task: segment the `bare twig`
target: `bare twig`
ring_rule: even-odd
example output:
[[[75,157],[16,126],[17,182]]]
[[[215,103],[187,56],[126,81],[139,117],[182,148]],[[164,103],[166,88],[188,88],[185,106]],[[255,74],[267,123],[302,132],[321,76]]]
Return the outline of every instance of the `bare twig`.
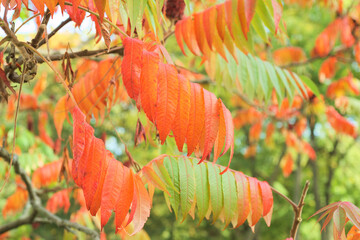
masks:
[[[82,57],[87,57],[98,56],[104,54],[117,54],[122,56],[124,52],[124,50],[122,46],[118,47],[113,47],[108,50],[106,47],[106,49],[92,50],[87,50],[87,49],[76,52],[68,53],[69,58],[72,59]],[[64,59],[64,54],[54,54],[50,55],[50,61],[60,61]],[[36,56],[36,59],[38,63],[44,63],[44,60],[40,57]]]
[[[70,17],[68,18],[61,23],[50,33],[48,35],[48,39],[49,39],[55,35],[58,31],[68,23],[72,21],[72,20]],[[46,39],[42,39],[38,44],[38,47],[42,47],[41,46],[46,43]]]
[[[272,186],[271,188],[273,192],[274,192],[284,199],[293,207],[294,211],[295,212],[298,206],[298,205],[285,195],[280,192],[274,188]]]
[[[302,218],[301,217],[305,199],[306,196],[309,188],[310,183],[311,182],[307,180],[303,189],[301,197],[295,211],[295,214],[293,224],[290,233],[290,237],[294,239],[296,238],[296,235],[301,222],[302,222]]]

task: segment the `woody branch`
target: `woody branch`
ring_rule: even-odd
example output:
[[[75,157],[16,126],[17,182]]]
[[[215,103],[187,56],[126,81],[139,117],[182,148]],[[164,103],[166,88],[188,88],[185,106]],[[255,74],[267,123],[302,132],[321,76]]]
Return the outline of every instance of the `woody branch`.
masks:
[[[83,232],[88,235],[94,239],[100,239],[100,236],[98,232],[92,229],[88,228],[84,226],[59,217],[49,211],[41,205],[41,201],[34,186],[33,186],[30,178],[19,164],[19,160],[17,155],[13,155],[13,165],[15,173],[19,175],[26,186],[26,189],[29,195],[30,203],[31,207],[30,211],[26,213],[15,221],[0,226],[0,234],[9,231],[18,227],[36,222],[36,218],[34,217],[40,216],[44,217],[48,223],[67,229],[72,229]],[[8,164],[11,160],[11,154],[4,148],[0,146],[0,157],[4,159]]]

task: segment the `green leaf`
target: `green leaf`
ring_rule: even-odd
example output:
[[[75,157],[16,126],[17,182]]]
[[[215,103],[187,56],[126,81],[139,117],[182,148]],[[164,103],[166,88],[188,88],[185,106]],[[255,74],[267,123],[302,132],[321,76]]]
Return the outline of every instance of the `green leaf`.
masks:
[[[179,170],[177,161],[174,158],[170,157],[166,157],[164,160],[164,165],[168,172],[175,188],[177,190],[168,189],[168,190],[170,194],[169,200],[174,211],[176,217],[177,219],[180,202],[180,196],[179,191],[180,193],[180,187]]]
[[[274,66],[268,62],[264,62],[265,64],[266,69],[270,80],[271,81],[273,86],[274,86],[276,92],[280,99],[283,99],[282,92],[281,93],[281,88],[280,84],[278,80],[277,74],[276,74]]]
[[[225,228],[230,223],[237,214],[237,192],[234,175],[232,172],[228,171],[222,175],[222,188],[224,204],[224,208]]]
[[[310,79],[306,76],[302,75],[304,76],[300,76],[300,80],[301,78],[302,82],[304,82],[307,87],[309,87],[312,92],[317,96],[321,95],[320,94],[320,93],[315,83]]]
[[[170,188],[176,191],[178,191],[177,190],[173,184],[169,175],[166,169],[163,164],[159,164],[158,162],[154,162],[153,165],[153,169],[167,186],[167,188]]]
[[[287,94],[289,98],[289,102],[292,103],[294,97],[294,93],[292,91],[289,85],[288,79],[287,78],[284,73],[282,69],[276,66],[275,67],[275,68],[280,78],[280,79],[284,85],[287,91]]]
[[[181,212],[184,220],[189,212],[193,203],[195,195],[195,185],[193,168],[191,162],[189,161],[185,158],[179,158],[178,161],[179,170],[180,186],[180,192]]]
[[[209,165],[208,163],[208,177],[210,188],[210,201],[213,214],[213,222],[215,222],[218,218],[222,210],[223,206],[222,183],[221,179],[220,170],[216,165],[210,163]]]
[[[255,13],[252,21],[251,24],[255,30],[257,32],[264,42],[268,43],[269,41],[269,40],[266,28],[265,27],[258,14],[256,13]]]
[[[203,163],[205,164],[195,164],[194,168],[195,172],[196,188],[196,194],[198,213],[199,219],[199,223],[201,223],[207,212],[209,208],[209,185],[207,167],[207,163]]]
[[[264,1],[257,1],[256,4],[256,10],[255,8],[256,13],[258,13],[261,19],[267,28],[273,33],[275,32],[275,26],[273,17],[272,17],[271,13],[265,4]]]
[[[147,1],[148,0],[136,0],[138,1],[130,0],[125,1],[127,2],[128,15],[130,19],[131,29],[131,33],[133,33],[135,29],[135,28],[139,21],[142,21],[142,18]],[[142,26],[141,29],[137,28],[138,32],[142,30]]]

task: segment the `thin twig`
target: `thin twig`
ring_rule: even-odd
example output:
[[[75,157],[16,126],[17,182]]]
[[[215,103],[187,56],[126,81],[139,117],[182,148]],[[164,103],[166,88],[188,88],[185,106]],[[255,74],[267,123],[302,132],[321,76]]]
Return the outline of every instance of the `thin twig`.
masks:
[[[0,192],[2,191],[9,179],[12,165],[13,160],[14,156],[15,146],[16,134],[17,124],[17,120],[20,106],[20,102],[21,96],[22,88],[24,81],[24,77],[27,70],[26,67],[26,62],[23,66],[23,70],[20,84],[17,102],[16,110],[14,120],[14,128],[13,135],[12,148],[11,159],[9,164],[10,166],[6,175],[5,180],[1,188],[0,187]]]
[[[285,195],[280,192],[276,189],[271,186],[272,191],[277,194],[284,199],[293,207],[294,211],[295,212],[298,206],[298,205]]]
[[[307,194],[310,185],[310,181],[307,180],[303,189],[301,197],[298,204],[296,208],[293,224],[290,233],[290,237],[294,239],[295,240],[297,232],[301,222],[302,222],[302,217],[301,219],[302,212],[304,205],[305,198]]]
[[[70,17],[68,18],[58,25],[52,32],[48,34],[48,40],[53,36],[63,27],[68,23],[72,21],[72,20]],[[42,45],[46,43],[46,39],[42,39],[38,44],[38,48],[42,46]]]

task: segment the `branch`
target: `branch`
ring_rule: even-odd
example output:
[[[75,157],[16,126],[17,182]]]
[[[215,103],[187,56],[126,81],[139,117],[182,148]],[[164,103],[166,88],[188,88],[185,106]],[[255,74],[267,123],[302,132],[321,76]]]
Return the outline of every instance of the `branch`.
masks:
[[[113,47],[108,50],[106,47],[106,49],[92,50],[87,50],[87,49],[80,51],[76,52],[68,53],[69,58],[71,59],[81,57],[88,57],[97,56],[105,54],[115,54],[122,55],[124,54],[124,50],[122,46],[120,47]],[[50,61],[58,61],[63,60],[65,54],[54,54],[50,55]],[[38,63],[44,63],[45,61],[41,58],[38,56],[36,56],[36,59]]]
[[[53,36],[63,27],[68,23],[72,21],[72,20],[69,16],[69,18],[65,20],[51,32],[48,36],[48,40]],[[46,39],[42,39],[38,44],[38,48],[42,46],[42,45],[46,43]]]
[[[277,194],[281,197],[285,199],[293,208],[293,209],[295,213],[298,207],[298,205],[285,195],[280,192],[276,189],[271,186],[270,186],[273,192]]]
[[[2,19],[0,19],[0,26],[8,37],[10,38],[12,43],[18,48],[21,54],[25,59],[29,59],[30,57],[29,53],[28,53],[23,45],[18,39],[14,33],[9,27],[7,23]]]
[[[21,217],[17,220],[13,222],[0,226],[0,234],[2,233],[26,224],[33,224],[35,217],[39,214],[44,215],[48,219],[50,223],[54,224],[59,227],[62,227],[67,229],[71,228],[83,232],[92,237],[92,239],[100,239],[99,233],[96,231],[81,225],[61,218],[50,212],[41,205],[41,201],[39,197],[36,193],[36,190],[32,184],[30,177],[26,173],[19,165],[18,156],[14,154],[13,157],[13,166],[16,174],[20,175],[20,176],[25,184],[28,192],[29,193],[30,203],[32,207],[32,213],[23,217]],[[11,159],[11,154],[4,148],[0,147],[0,157],[4,159],[6,162],[10,163]]]
[[[92,239],[100,239],[98,232],[96,231],[74,222],[71,222],[67,220],[61,218],[53,214],[46,209],[42,206],[37,204],[33,206],[35,210],[44,215],[49,221],[49,223],[54,224],[59,227],[68,228],[72,228],[77,230],[83,232],[92,237]]]
[[[310,183],[311,182],[307,180],[303,189],[302,194],[296,209],[293,223],[292,228],[290,232],[290,237],[294,239],[295,239],[297,232],[301,222],[302,222],[302,218],[301,217],[305,199],[306,196],[309,188]]]
[[[32,211],[32,213],[28,215],[24,215],[22,216],[18,219],[12,222],[5,224],[1,226],[0,227],[0,234],[2,234],[13,229],[20,227],[20,226],[33,223],[35,217],[37,213],[36,211]]]
[[[36,34],[34,38],[32,39],[31,44],[34,48],[38,48],[39,46],[39,42],[44,39],[41,38],[46,30],[47,25],[49,21],[51,14],[49,9],[47,9],[46,13],[45,13],[42,21]]]

